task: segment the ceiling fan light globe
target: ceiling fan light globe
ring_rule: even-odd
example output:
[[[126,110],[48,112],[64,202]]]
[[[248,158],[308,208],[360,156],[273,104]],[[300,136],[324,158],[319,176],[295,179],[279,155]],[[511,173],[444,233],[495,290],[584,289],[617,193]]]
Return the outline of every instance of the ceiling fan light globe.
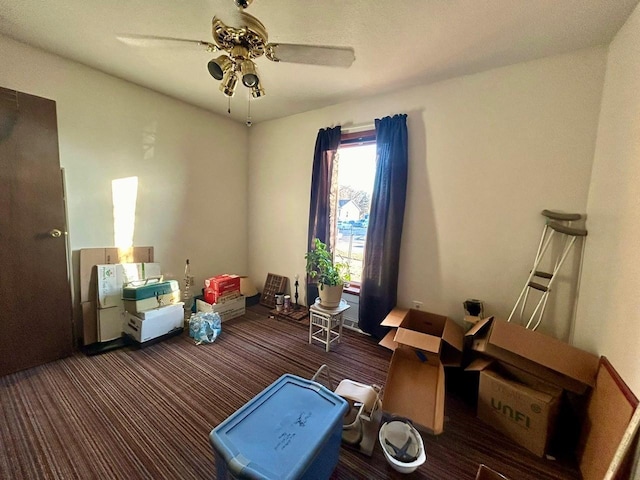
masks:
[[[240,63],[240,68],[242,75],[242,82],[246,87],[251,88],[255,87],[259,82],[259,76],[258,78],[256,67],[253,61],[247,59]]]
[[[259,81],[259,80],[256,74],[244,74],[242,78],[243,85],[249,88],[252,88],[258,85]]]
[[[238,82],[238,78],[233,70],[227,71],[223,80],[219,88],[227,97],[233,97]]]
[[[251,94],[252,98],[257,99],[263,97],[265,94],[265,90],[258,84],[251,89]]]
[[[226,55],[222,55],[208,62],[207,67],[210,74],[214,79],[218,80],[222,80],[225,74],[230,68],[232,66],[232,62],[230,58]]]
[[[207,67],[210,74],[214,79],[218,80],[222,80],[224,74],[222,70],[219,65],[212,60],[212,61],[208,62],[208,63]]]

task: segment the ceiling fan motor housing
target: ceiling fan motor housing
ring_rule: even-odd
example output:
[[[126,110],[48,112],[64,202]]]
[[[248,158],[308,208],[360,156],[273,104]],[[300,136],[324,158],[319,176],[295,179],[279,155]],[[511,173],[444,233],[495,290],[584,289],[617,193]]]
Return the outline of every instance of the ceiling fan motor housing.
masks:
[[[265,47],[268,42],[268,37],[266,29],[262,23],[254,17],[241,11],[243,21],[243,25],[239,27],[232,27],[225,25],[219,18],[214,17],[212,21],[212,34],[215,44],[221,49],[230,53],[233,59],[234,54],[233,52],[234,48],[240,46],[246,49],[245,58],[256,58],[262,56],[265,52]]]

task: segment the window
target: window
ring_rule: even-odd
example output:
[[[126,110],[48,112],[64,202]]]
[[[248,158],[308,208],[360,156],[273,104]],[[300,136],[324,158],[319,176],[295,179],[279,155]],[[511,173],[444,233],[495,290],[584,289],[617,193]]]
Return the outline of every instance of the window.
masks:
[[[358,286],[361,282],[363,263],[371,200],[376,168],[376,153],[375,130],[363,132],[343,134],[338,152],[338,195],[336,235],[334,242],[337,259],[349,263],[352,283]]]

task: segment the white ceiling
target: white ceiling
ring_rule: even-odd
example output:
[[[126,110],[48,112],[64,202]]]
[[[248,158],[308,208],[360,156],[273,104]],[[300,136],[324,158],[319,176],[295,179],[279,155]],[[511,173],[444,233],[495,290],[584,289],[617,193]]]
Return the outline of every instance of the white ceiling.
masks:
[[[639,0],[256,0],[246,11],[261,20],[268,30],[270,42],[354,46],[356,60],[350,69],[271,62],[264,57],[257,60],[261,80],[267,95],[251,103],[253,123],[315,109],[344,101],[528,60],[609,43]],[[29,44],[223,115],[227,115],[227,99],[218,89],[219,83],[209,75],[205,64],[214,56],[201,48],[132,47],[116,40],[116,34],[139,34],[168,36],[211,41],[211,18],[216,14],[231,25],[236,9],[232,0],[0,0],[0,33]],[[231,103],[232,119],[245,122],[247,110],[247,90],[240,84]]]

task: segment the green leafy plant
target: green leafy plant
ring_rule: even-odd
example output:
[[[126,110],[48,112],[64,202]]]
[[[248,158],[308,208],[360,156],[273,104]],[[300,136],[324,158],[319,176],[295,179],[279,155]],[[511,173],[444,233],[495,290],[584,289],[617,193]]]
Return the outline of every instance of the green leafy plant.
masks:
[[[331,286],[343,285],[350,280],[351,276],[349,266],[346,262],[334,262],[333,256],[324,243],[316,238],[314,241],[314,245],[313,249],[305,254],[306,264],[306,272],[312,278],[316,279],[319,284],[321,289],[324,285]]]

